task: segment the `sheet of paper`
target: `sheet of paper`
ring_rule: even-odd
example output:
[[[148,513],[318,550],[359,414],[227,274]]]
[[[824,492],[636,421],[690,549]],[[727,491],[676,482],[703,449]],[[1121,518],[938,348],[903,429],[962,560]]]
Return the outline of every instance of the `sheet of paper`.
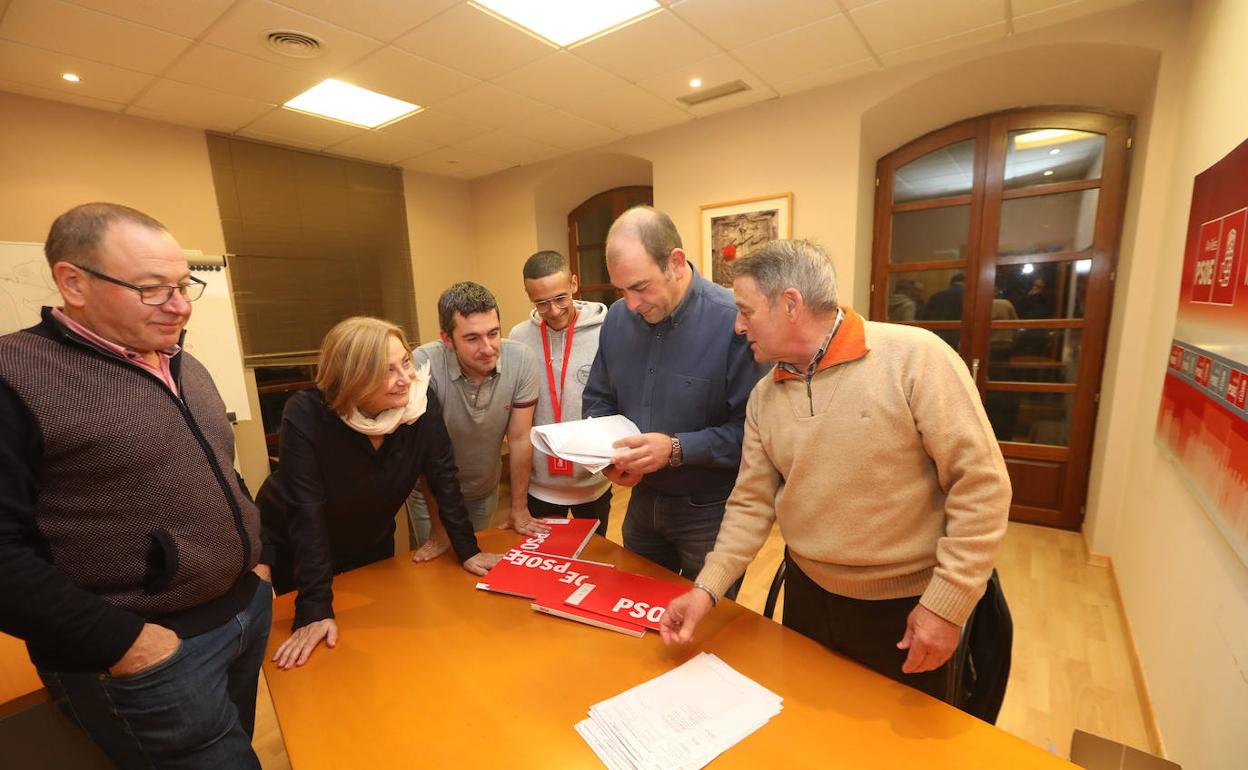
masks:
[[[590,708],[590,718],[577,726],[578,731],[609,768],[632,767],[642,770],[697,770],[765,724],[782,711],[782,698],[737,672],[716,656],[702,653],[677,668]]]
[[[537,426],[531,428],[531,441],[538,451],[582,465],[592,472],[598,472],[610,464],[610,459],[618,452],[613,445],[619,439],[641,433],[636,425],[622,415],[611,416]]]

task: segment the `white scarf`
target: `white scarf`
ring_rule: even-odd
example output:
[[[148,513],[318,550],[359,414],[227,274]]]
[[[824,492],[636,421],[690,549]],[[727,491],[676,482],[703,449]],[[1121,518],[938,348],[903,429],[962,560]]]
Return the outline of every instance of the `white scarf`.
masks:
[[[358,407],[353,409],[350,416],[340,416],[347,425],[358,432],[368,436],[383,436],[391,434],[402,424],[411,424],[418,420],[425,412],[428,404],[427,393],[430,380],[430,362],[426,361],[417,371],[409,390],[409,399],[405,407],[385,410],[371,418],[360,412]]]

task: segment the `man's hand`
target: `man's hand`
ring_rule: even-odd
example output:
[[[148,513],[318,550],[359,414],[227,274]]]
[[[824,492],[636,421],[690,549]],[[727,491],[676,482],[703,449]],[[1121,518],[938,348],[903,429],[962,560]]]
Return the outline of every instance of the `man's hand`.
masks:
[[[439,528],[435,530],[431,528],[429,539],[412,553],[412,562],[425,562],[430,561],[440,556],[450,548],[450,541],[445,529]]]
[[[327,618],[303,626],[295,631],[292,636],[282,643],[271,658],[281,669],[285,670],[304,665],[320,642],[324,641],[327,647],[332,648],[336,646],[338,639],[338,628],[334,619]]]
[[[271,584],[272,582],[272,577],[271,566],[269,565],[258,563],[252,570],[260,579]]]
[[[634,487],[641,481],[643,474],[628,472],[613,465],[607,465],[602,472],[605,477],[612,482],[618,485],[626,487]]]
[[[145,623],[138,636],[123,656],[108,670],[112,676],[130,676],[157,665],[172,656],[176,651],[180,643],[177,634],[173,631],[160,625]]]
[[[647,433],[620,439],[612,445],[619,451],[612,459],[612,464],[625,471],[636,474],[647,474],[668,466],[672,450],[672,440],[670,436],[660,433]]]
[[[462,563],[463,568],[474,575],[483,576],[502,560],[502,554],[479,552]]]
[[[660,622],[660,635],[665,644],[684,643],[691,642],[696,625],[712,609],[714,605],[708,593],[701,589],[695,588],[673,600],[669,605]]]
[[[508,521],[500,525],[497,529],[512,529],[523,535],[529,536],[550,533],[550,526],[532,517],[526,507],[522,509],[514,509],[510,512]]]
[[[902,640],[896,644],[898,649],[910,650],[901,670],[906,673],[918,673],[934,670],[944,664],[951,656],[956,649],[960,639],[961,628],[936,614],[919,603],[908,616],[906,630]]]

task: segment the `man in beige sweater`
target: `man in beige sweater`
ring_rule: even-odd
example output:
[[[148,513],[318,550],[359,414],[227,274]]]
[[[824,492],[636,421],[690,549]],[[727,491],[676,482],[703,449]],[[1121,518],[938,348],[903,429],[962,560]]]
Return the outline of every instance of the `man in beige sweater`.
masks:
[[[662,636],[667,643],[690,641],[696,624],[745,570],[778,520],[788,548],[784,624],[894,679],[943,699],[949,694],[948,660],[958,645],[960,630],[985,588],[1006,526],[1011,490],[1002,456],[967,368],[950,347],[928,330],[868,321],[837,302],[835,272],[826,252],[806,241],[775,241],[735,263],[736,330],[746,335],[758,361],[777,361],[776,369],[756,385],[748,400],[741,467],[713,552],[708,555],[693,590],[673,602],[663,620]]]

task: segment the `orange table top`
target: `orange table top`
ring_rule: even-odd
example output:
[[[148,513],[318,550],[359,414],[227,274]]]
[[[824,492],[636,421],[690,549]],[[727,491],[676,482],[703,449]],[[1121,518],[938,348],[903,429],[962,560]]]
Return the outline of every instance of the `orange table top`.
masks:
[[[43,688],[42,682],[39,678],[33,665],[30,661],[24,642],[8,635],[0,634],[0,704]]]
[[[959,768],[1068,768],[1073,766],[995,727],[833,654],[814,642],[728,600],[703,620],[692,645],[668,648],[650,631],[641,639],[538,613],[524,599],[475,590],[476,578],[463,570],[449,553],[429,564],[414,564],[404,555],[335,577],[334,589],[340,640],[335,650],[319,648],[303,668],[282,672],[266,661],[265,672],[293,770],[320,768],[499,767],[595,768],[603,766],[573,728],[594,704],[671,669],[701,651],[710,652],[785,699],[782,713],[712,763],[714,768]],[[581,557],[614,564],[624,570],[672,579],[672,574],[596,535]],[[276,599],[269,655],[290,633],[294,593]],[[501,551],[519,541],[514,533],[493,531],[479,535],[483,549]]]

